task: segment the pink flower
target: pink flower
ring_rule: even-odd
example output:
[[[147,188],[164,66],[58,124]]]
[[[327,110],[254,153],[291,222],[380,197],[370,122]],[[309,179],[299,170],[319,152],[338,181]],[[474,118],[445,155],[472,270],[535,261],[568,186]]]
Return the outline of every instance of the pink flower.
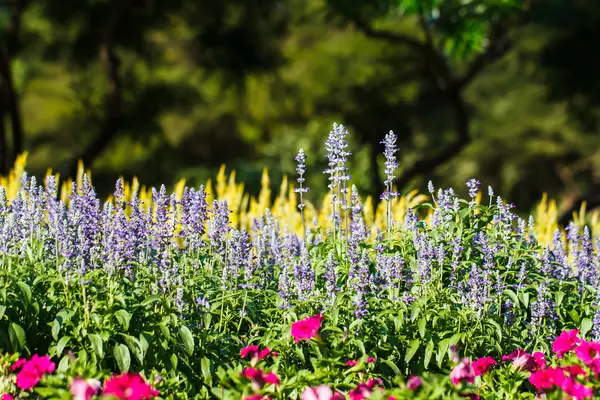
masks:
[[[591,341],[581,341],[580,345],[575,349],[575,353],[578,358],[587,365],[592,364],[594,360],[600,358],[600,343]]]
[[[376,361],[377,360],[373,357],[368,357],[366,361],[366,363],[375,363]]]
[[[329,386],[325,385],[320,385],[320,386],[308,388],[302,392],[301,396],[301,400],[344,400],[344,396],[339,392],[334,392]]]
[[[101,386],[100,381],[93,379],[88,379],[78,378],[73,379],[70,385],[70,391],[73,396],[75,400],[88,400],[97,393]]]
[[[578,336],[580,330],[572,330],[570,331],[564,331],[557,337],[553,343],[552,348],[553,352],[557,355],[558,358],[562,358],[564,354],[573,350],[580,344],[582,340]]]
[[[538,363],[532,354],[527,353],[524,349],[517,349],[508,355],[502,355],[502,361],[512,361],[513,366],[518,370],[522,370],[531,371],[538,368]],[[543,362],[545,364],[545,359]],[[542,362],[541,360],[538,362]]]
[[[28,390],[36,386],[41,379],[45,374],[54,372],[55,364],[51,361],[49,356],[41,356],[34,354],[30,360],[24,363],[20,363],[21,369],[17,375],[16,380],[17,387],[24,390]]]
[[[272,372],[265,374],[262,370],[251,367],[247,367],[242,371],[241,375],[251,381],[251,385],[253,390],[257,391],[261,389],[264,385],[268,383],[274,385],[279,384],[279,380],[276,374]]]
[[[0,400],[14,400],[12,395],[8,394],[3,394],[0,398]]]
[[[103,393],[105,395],[110,395],[116,397],[121,400],[138,400],[151,399],[159,395],[159,391],[155,390],[148,384],[144,380],[138,373],[126,373],[119,375],[114,375],[105,382]]]
[[[345,364],[345,366],[349,367],[353,367],[357,365],[358,363],[358,361],[354,360],[348,360]]]
[[[581,367],[578,365],[571,365],[573,366],[569,366],[561,367],[561,368],[564,372],[570,374],[568,375],[572,377],[579,376],[583,376],[587,375],[586,371]]]
[[[27,361],[26,358],[20,358],[11,366],[11,370],[14,371],[19,368],[23,366]]]
[[[265,348],[261,351],[258,346],[254,345],[250,345],[240,350],[240,357],[245,358],[251,356],[253,364],[254,363],[266,357],[272,353],[269,348]]]
[[[541,352],[537,352],[533,353],[533,358],[536,365],[537,369],[545,368],[546,366],[546,362],[545,355]]]
[[[472,363],[472,365],[474,372],[475,376],[480,376],[486,373],[492,366],[497,364],[494,358],[487,356],[489,357],[483,357],[476,360]]]
[[[369,397],[372,393],[374,388],[378,386],[382,385],[382,381],[379,379],[371,379],[367,382],[359,383],[357,387],[353,390],[348,393],[351,400],[363,400]]]
[[[422,384],[422,380],[420,377],[416,376],[410,376],[408,379],[407,383],[406,385],[407,389],[414,391],[418,389]]]
[[[256,394],[252,395],[246,396],[241,400],[269,400],[271,399],[267,396],[263,396],[259,394]]]
[[[568,395],[576,399],[576,400],[580,400],[586,398],[593,398],[593,389],[582,384],[572,379],[565,379],[560,386],[563,392]]]
[[[317,334],[320,327],[323,319],[322,315],[318,314],[317,315],[305,318],[292,324],[291,329],[291,333],[296,343],[303,339],[308,340],[312,338]]]
[[[473,368],[469,360],[465,358],[451,371],[450,376],[451,380],[453,384],[458,385],[464,381],[470,384],[474,383],[475,376]]]
[[[539,391],[543,391],[545,389],[549,389],[555,386],[561,386],[563,382],[566,378],[563,369],[551,367],[546,369],[533,372],[532,373],[529,379],[531,384]]]

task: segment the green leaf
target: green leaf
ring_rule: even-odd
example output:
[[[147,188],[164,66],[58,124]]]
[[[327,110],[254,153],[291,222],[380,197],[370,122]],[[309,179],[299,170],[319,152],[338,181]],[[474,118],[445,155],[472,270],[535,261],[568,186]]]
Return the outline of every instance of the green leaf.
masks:
[[[125,372],[129,371],[131,360],[129,350],[126,345],[121,343],[117,343],[113,349],[113,354],[121,372]]]
[[[61,323],[58,318],[54,320],[52,326],[52,337],[55,339],[53,340],[58,340],[59,334],[61,327]]]
[[[126,332],[129,328],[131,317],[131,315],[125,310],[123,309],[116,311],[115,316]]]
[[[408,364],[418,350],[420,345],[420,339],[413,339],[409,344],[407,351],[405,355],[405,362]]]
[[[421,317],[418,322],[418,327],[421,338],[424,338],[425,336],[426,322],[427,322],[425,317]]]
[[[580,333],[581,337],[585,337],[585,336],[593,326],[593,321],[588,318],[584,318],[581,323],[580,329]]]
[[[32,293],[30,287],[25,283],[21,281],[17,282],[17,285],[21,291],[24,297],[26,305],[31,305],[32,301]]]
[[[103,350],[103,341],[100,335],[96,334],[88,334],[88,337],[90,340],[93,352],[101,359],[102,359],[104,355]]]
[[[211,361],[206,357],[201,358],[201,371],[206,383],[210,385],[212,381],[211,365]]]
[[[14,350],[18,351],[24,348],[26,343],[26,337],[24,329],[18,324],[12,322],[9,326],[9,335],[11,344]]]
[[[424,368],[427,368],[428,364],[429,365],[434,349],[434,344],[432,340],[430,340],[425,350],[424,359]]]
[[[71,339],[71,336],[63,336],[58,342],[56,347],[57,355],[58,356],[60,356],[68,343]]]
[[[194,341],[193,336],[190,330],[186,326],[182,326],[179,331],[179,336],[186,351],[189,356],[193,355],[194,349]]]
[[[140,304],[145,307],[152,304],[156,302],[160,302],[161,301],[161,297],[157,295],[152,295],[148,297]]]
[[[438,346],[438,350],[436,356],[437,365],[440,369],[441,367],[448,350],[450,340],[451,339],[447,338],[440,342]]]
[[[2,305],[0,305],[0,320],[2,319],[4,315],[6,310],[6,306]]]
[[[396,376],[400,376],[402,375],[400,370],[399,369],[392,361],[386,359],[382,361],[384,362],[383,363],[390,367],[392,369]]]

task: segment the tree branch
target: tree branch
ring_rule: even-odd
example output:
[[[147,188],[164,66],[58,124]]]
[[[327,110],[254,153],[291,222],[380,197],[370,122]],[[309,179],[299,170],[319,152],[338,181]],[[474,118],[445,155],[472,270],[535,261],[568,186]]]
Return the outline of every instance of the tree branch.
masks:
[[[490,35],[489,43],[485,50],[474,58],[472,62],[468,65],[465,73],[460,77],[455,80],[452,84],[453,90],[461,91],[473,81],[491,61],[495,61],[505,55],[508,51],[510,47],[508,44],[508,30],[504,24],[498,23],[493,26]]]
[[[442,151],[430,157],[426,157],[421,159],[416,162],[394,181],[399,189],[405,187],[414,177],[429,173],[439,166],[457,155],[467,146],[471,143],[470,128],[470,118],[468,114],[467,107],[459,92],[447,93],[453,110],[454,108],[456,129],[458,136],[454,142],[449,145]]]
[[[395,32],[384,30],[379,30],[372,28],[369,24],[362,21],[353,21],[354,25],[366,36],[371,38],[384,40],[388,41],[392,43],[405,45],[420,51],[424,51],[426,48],[426,44],[410,36]]]

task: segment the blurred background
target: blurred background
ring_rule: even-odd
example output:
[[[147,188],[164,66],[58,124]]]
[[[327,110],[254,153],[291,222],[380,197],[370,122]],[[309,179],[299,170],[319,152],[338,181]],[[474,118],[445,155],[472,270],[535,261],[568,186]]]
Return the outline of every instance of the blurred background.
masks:
[[[259,192],[262,167],[268,167],[275,188],[283,174],[294,175],[294,157],[300,146],[308,153],[310,196],[322,194],[326,186],[324,142],[334,120],[351,130],[353,181],[364,194],[379,194],[383,185],[382,138],[391,129],[399,135],[400,161],[397,183],[402,192],[415,188],[424,190],[430,178],[437,187],[455,186],[462,194],[466,179],[475,177],[526,212],[546,193],[561,200],[565,216],[584,199],[591,206],[600,205],[600,2],[596,0],[57,0],[0,0],[0,176],[8,171],[19,153],[28,151],[28,172],[42,176],[47,168],[73,177],[79,158],[93,171],[95,184],[101,193],[109,193],[117,176],[138,177],[145,185],[172,184],[181,177],[196,185],[215,175],[221,163],[236,171],[250,193]]]

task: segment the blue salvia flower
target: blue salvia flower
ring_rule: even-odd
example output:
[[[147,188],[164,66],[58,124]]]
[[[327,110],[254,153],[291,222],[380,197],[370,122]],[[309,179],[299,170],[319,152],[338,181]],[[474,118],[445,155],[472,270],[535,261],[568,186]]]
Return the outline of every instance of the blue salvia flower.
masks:
[[[475,179],[471,179],[467,181],[466,185],[469,189],[468,194],[471,199],[471,203],[475,204],[474,203],[474,200],[477,195],[479,189],[480,181],[479,181]]]
[[[572,269],[569,263],[567,254],[562,238],[562,234],[558,228],[554,231],[551,247],[551,252],[552,258],[550,261],[554,262],[552,276],[558,279],[565,280],[571,277],[572,273]]]
[[[553,300],[549,294],[548,286],[546,281],[542,281],[537,290],[537,296],[531,305],[531,334],[536,333],[542,326],[544,322],[547,322],[549,328],[553,330],[555,319],[556,321],[555,309],[555,305]]]
[[[522,260],[521,265],[517,279],[517,282],[515,287],[517,291],[525,289],[527,277],[527,272],[526,263]]]
[[[368,235],[366,225],[363,218],[363,206],[359,197],[357,188],[353,184],[352,188],[351,201],[351,211],[350,232],[347,249],[349,259],[351,263],[356,264],[360,261],[360,244],[366,240]]]
[[[231,231],[230,247],[228,253],[228,271],[230,283],[234,283],[237,282],[239,275],[249,269],[248,262],[252,260],[248,256],[252,251],[249,233],[244,230],[240,231],[236,230]]]
[[[225,257],[228,234],[231,228],[229,224],[230,223],[229,218],[230,211],[226,201],[222,201],[214,200],[212,208],[212,217],[209,221],[208,226],[208,236],[211,247],[216,255],[222,260],[224,261],[226,257]]]
[[[86,272],[94,267],[94,259],[99,256],[99,247],[101,228],[100,224],[101,220],[101,212],[100,203],[96,196],[95,192],[87,175],[83,175],[82,186],[79,191],[73,186],[70,205],[68,212],[69,225],[76,228],[76,235],[75,248],[78,258],[77,263],[82,275]]]
[[[419,279],[422,284],[425,285],[431,281],[432,277],[432,262],[435,258],[435,251],[433,245],[425,233],[416,232],[414,242],[415,248],[417,252],[417,260],[416,260],[418,271]]]
[[[324,172],[329,174],[329,183],[328,187],[331,191],[332,205],[332,220],[334,224],[334,232],[340,228],[341,218],[341,211],[345,209],[347,191],[347,182],[352,178],[348,174],[348,165],[347,167],[348,158],[351,154],[348,150],[348,143],[346,137],[350,133],[341,125],[334,123],[333,128],[330,132],[328,138],[325,143],[325,148],[327,152],[328,167]]]
[[[300,257],[297,258],[294,264],[294,281],[298,299],[302,301],[306,300],[312,296],[315,287],[315,276],[306,246],[302,246]]]
[[[200,186],[198,190],[191,188],[186,188],[182,197],[181,212],[181,237],[185,239],[185,243],[189,252],[197,254],[204,245],[203,236],[206,230],[205,226],[208,220],[208,208],[204,186]]]
[[[576,264],[576,269],[582,289],[585,284],[597,285],[597,277],[598,273],[597,268],[594,262],[594,250],[589,229],[586,225],[585,227],[580,242],[580,247]]]
[[[381,198],[387,202],[386,207],[386,215],[388,232],[391,232],[393,225],[393,217],[391,207],[391,201],[393,198],[398,196],[398,193],[392,191],[392,186],[395,175],[395,170],[399,167],[395,154],[398,150],[396,146],[397,137],[391,130],[381,143],[385,146],[384,152],[385,160],[385,169],[386,179],[384,183],[386,187],[386,191],[382,194]]]
[[[463,297],[462,302],[476,312],[479,318],[481,316],[486,304],[491,300],[490,293],[491,293],[492,283],[489,278],[489,271],[482,270],[476,263],[472,263],[466,283],[466,285],[462,285]]]
[[[138,196],[138,192],[134,192],[131,197],[130,203],[129,204],[131,208],[131,215],[129,219],[130,236],[130,244],[133,251],[134,257],[139,263],[143,263],[147,261],[151,241],[150,237],[152,230],[150,226],[151,216],[149,207],[144,207]]]
[[[368,314],[367,308],[368,304],[367,299],[367,293],[371,280],[369,266],[370,262],[366,248],[362,254],[360,262],[355,266],[356,270],[352,282],[349,282],[349,286],[354,289],[355,293],[352,304],[353,304],[354,312],[356,318],[361,318]]]
[[[600,292],[598,292],[596,296],[596,299],[593,305],[597,307],[597,308],[592,321],[593,325],[591,331],[591,336],[594,341],[600,341]]]
[[[297,207],[300,211],[301,215],[303,231],[304,240],[306,244],[306,225],[304,211],[305,205],[303,195],[309,191],[308,187],[304,185],[305,180],[304,175],[306,172],[306,156],[304,153],[303,149],[300,149],[295,159],[297,163],[296,171],[298,175],[297,180],[299,187],[294,189],[295,193],[299,193],[299,198],[300,200]]]
[[[458,270],[460,263],[460,258],[463,250],[462,243],[462,238],[460,235],[456,235],[453,239],[452,244],[453,249],[452,252],[452,256],[451,267],[452,271],[450,279],[451,287],[455,289],[457,288],[457,278]]]

